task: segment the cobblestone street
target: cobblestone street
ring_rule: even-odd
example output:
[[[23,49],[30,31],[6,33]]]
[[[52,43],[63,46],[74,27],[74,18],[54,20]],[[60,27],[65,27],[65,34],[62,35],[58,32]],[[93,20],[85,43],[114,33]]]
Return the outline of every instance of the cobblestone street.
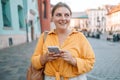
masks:
[[[91,43],[95,53],[96,57],[96,62],[94,68],[89,74],[93,76],[90,76],[93,78],[89,80],[120,80],[120,49],[119,51],[120,47],[120,42],[115,42],[117,43],[108,41],[101,39],[103,40],[95,39],[89,39],[90,43]]]
[[[88,80],[120,80],[120,50],[120,43],[106,42],[108,41],[103,40],[88,38],[88,39],[92,45],[95,52],[96,58],[96,62],[94,68],[91,72],[88,73]],[[0,80],[26,80],[25,78],[26,74],[26,70],[30,62],[30,58],[33,52],[37,41],[32,41],[34,42],[22,44],[17,46],[15,46],[1,50],[0,51]]]
[[[30,43],[27,43],[16,46],[9,48],[5,48],[7,49],[0,50],[0,80],[27,80],[25,79],[26,71],[26,70],[29,64],[30,60],[30,58],[34,50],[35,44],[36,46],[36,41],[34,41]]]

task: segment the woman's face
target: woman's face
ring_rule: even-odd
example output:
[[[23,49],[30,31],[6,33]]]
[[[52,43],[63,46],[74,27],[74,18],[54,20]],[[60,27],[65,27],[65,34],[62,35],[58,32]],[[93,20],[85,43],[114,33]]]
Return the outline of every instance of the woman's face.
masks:
[[[70,19],[71,17],[70,12],[67,8],[63,7],[60,7],[56,9],[53,15],[52,19],[56,26],[56,28],[61,29],[67,29],[70,23]]]

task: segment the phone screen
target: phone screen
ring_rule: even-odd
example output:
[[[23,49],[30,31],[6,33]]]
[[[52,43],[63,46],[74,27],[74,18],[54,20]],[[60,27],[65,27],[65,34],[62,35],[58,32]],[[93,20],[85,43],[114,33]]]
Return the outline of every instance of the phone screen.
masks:
[[[60,53],[59,48],[55,46],[49,46],[48,49],[49,53],[50,52]]]

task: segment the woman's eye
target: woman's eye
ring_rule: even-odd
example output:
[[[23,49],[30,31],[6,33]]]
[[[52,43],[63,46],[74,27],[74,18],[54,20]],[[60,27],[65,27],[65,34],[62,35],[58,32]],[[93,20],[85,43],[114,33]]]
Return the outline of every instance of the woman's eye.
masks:
[[[65,14],[66,17],[69,17],[69,14]]]
[[[55,15],[57,16],[61,16],[61,14],[59,13],[57,14]]]

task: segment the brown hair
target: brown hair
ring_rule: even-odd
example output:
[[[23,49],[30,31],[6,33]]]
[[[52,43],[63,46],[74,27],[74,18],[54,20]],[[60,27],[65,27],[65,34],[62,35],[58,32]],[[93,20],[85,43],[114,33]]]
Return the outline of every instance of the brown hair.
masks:
[[[70,11],[70,15],[72,15],[72,12],[70,8],[67,4],[60,2],[58,3],[53,7],[52,12],[52,16],[53,16],[56,9],[60,7],[64,7],[68,9]]]

